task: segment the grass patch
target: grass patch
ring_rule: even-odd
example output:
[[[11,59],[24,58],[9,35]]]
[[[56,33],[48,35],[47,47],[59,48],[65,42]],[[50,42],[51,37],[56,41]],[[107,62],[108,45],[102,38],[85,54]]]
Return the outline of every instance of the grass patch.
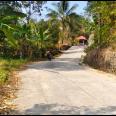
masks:
[[[8,71],[7,71],[0,69],[0,85],[3,85],[8,79]]]
[[[1,56],[0,61],[0,85],[2,85],[7,82],[7,81],[9,78],[9,76],[10,72],[19,68],[21,68],[19,67],[23,65],[23,64],[27,63],[28,60],[26,59],[18,59],[6,58],[2,58]]]

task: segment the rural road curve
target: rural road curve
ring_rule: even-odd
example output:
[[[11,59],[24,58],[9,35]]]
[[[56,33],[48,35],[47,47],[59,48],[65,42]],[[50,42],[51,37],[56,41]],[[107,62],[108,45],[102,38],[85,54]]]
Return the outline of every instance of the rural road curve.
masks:
[[[19,75],[21,79],[21,84],[18,92],[17,93],[17,97],[14,101],[14,102],[17,106],[17,110],[19,111],[19,114],[32,115],[59,115],[63,114],[61,115],[69,114],[67,115],[84,114],[116,114],[116,76],[111,74],[96,70],[84,65],[78,65],[81,55],[85,53],[83,52],[84,48],[83,47],[73,46],[68,50],[64,52],[61,56],[57,58],[52,61],[43,61],[34,63],[27,66],[28,68],[25,70],[19,72]]]

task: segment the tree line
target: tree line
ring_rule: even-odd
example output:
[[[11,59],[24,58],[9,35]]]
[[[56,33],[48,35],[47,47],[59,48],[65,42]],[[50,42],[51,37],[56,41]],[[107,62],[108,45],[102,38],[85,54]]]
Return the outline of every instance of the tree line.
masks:
[[[47,3],[46,1],[0,1],[0,56],[9,57],[14,57],[21,58],[25,57],[32,58],[44,57],[46,50],[51,49],[60,49],[60,46],[66,43],[66,41],[69,45],[73,45],[74,40],[76,35],[90,35],[92,31],[94,34],[94,42],[91,46],[90,48],[92,48],[108,46],[112,43],[115,43],[116,39],[116,2],[114,1],[88,1],[86,9],[86,13],[91,19],[77,14],[75,9],[79,6],[76,4],[70,7],[70,2],[68,1],[60,1],[52,4],[54,8],[47,8],[48,14],[45,16],[49,19],[47,20],[42,19],[39,21],[35,21],[32,16],[35,12],[37,17],[41,17],[42,13],[41,11],[44,10],[43,5]]]
[[[91,21],[90,25],[89,23],[90,28],[89,28],[91,33],[92,31],[94,34],[94,42],[91,46],[92,50],[94,48],[107,47],[111,45],[112,43],[115,44],[116,44],[116,1],[89,1],[87,5],[86,11],[88,14],[88,15],[92,17],[93,21]]]
[[[61,1],[57,3],[53,3],[54,9],[47,8],[48,12],[49,13],[45,16],[49,19],[46,21],[43,19],[39,21],[35,21],[32,17],[32,16],[35,12],[37,16],[41,17],[41,11],[45,9],[41,7],[47,2],[43,1],[1,1],[0,4],[0,54],[1,56],[18,58],[29,57],[29,58],[44,57],[44,55],[47,49],[54,48],[58,48],[59,44],[62,45],[65,43],[65,40],[68,41],[71,45],[72,39],[75,35],[81,34],[85,33],[80,29],[83,27],[82,19],[86,23],[86,19],[82,16],[76,14],[75,11],[77,7],[77,5],[76,4],[71,7],[70,6],[68,1]],[[23,9],[24,10],[26,11],[24,13]]]

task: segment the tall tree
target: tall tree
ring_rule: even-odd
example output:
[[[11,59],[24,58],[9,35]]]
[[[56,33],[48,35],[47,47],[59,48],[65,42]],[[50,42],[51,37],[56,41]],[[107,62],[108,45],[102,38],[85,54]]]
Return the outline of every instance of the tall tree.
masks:
[[[116,15],[116,11],[115,6],[116,8],[116,2],[114,1],[99,1],[101,2],[95,1],[91,1],[89,2],[88,3],[87,10],[90,15],[92,16],[94,23],[95,29],[94,27],[95,31],[95,43],[94,43],[95,45],[100,47],[101,46],[109,45],[111,42],[115,41],[115,38],[112,30],[115,29],[116,25],[115,19]]]
[[[26,19],[28,24],[29,24],[29,21],[32,17],[32,15],[37,14],[39,17],[41,14],[42,9],[43,11],[42,6],[43,4],[47,2],[45,1],[22,1],[22,5],[23,9],[25,9],[27,15]]]
[[[57,3],[54,3],[53,6],[55,6],[55,9],[50,9],[49,7],[48,11],[49,9],[49,13],[47,15],[48,17],[55,18],[59,19],[61,22],[60,26],[59,26],[61,30],[61,34],[59,35],[62,35],[62,43],[63,45],[63,41],[68,37],[65,35],[69,34],[67,32],[69,28],[69,25],[67,25],[67,21],[69,17],[69,14],[70,16],[73,12],[74,14],[74,11],[77,7],[76,3],[75,5],[73,5],[70,9],[70,7],[69,3],[70,5],[69,1],[61,1]]]

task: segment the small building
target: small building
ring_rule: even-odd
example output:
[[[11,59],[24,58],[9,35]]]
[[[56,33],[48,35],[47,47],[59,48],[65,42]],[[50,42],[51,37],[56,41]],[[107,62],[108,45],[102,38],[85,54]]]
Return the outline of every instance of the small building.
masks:
[[[87,38],[84,36],[76,36],[75,39],[76,42],[77,40],[80,45],[84,45],[87,44]]]

